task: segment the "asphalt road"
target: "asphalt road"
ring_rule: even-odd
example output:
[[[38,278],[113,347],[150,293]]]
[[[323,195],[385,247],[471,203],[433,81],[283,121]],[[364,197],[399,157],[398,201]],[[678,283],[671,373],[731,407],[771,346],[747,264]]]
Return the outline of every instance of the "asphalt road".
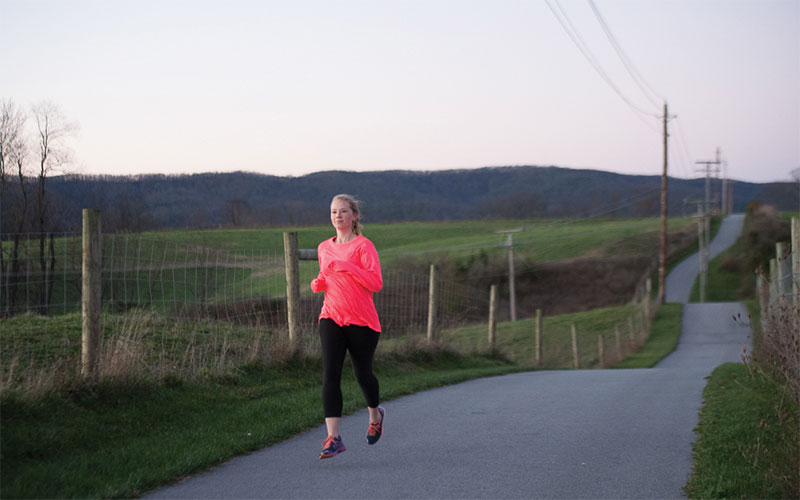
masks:
[[[364,437],[368,418],[365,410],[343,419],[341,433],[349,450],[333,459],[317,459],[325,431],[323,426],[277,445],[231,461],[201,475],[151,493],[144,498],[594,498],[680,498],[692,466],[691,447],[706,378],[719,363],[739,360],[743,348],[750,346],[751,331],[747,322],[733,319],[738,314],[747,317],[744,307],[738,303],[685,304],[682,335],[678,349],[653,369],[615,370],[540,371],[482,379],[411,395],[383,404],[387,410],[384,435],[376,446],[368,446]],[[687,272],[671,273],[666,282],[668,298],[677,295],[685,302],[697,271]],[[735,240],[741,230],[741,216],[728,216],[712,246],[712,251],[720,251]]]
[[[684,260],[670,272],[665,281],[665,302],[671,302],[688,303],[691,289],[699,272],[699,257],[697,253]],[[717,234],[709,246],[709,261],[728,248],[737,240],[742,230],[744,219],[744,214],[733,214],[724,219]]]

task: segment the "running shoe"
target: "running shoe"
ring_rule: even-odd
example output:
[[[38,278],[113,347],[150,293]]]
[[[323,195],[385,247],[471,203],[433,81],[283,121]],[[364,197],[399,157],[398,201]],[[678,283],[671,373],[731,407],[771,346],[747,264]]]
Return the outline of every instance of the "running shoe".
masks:
[[[367,433],[367,438],[368,444],[372,445],[376,443],[380,438],[382,434],[382,426],[385,415],[385,410],[382,406],[378,406],[378,410],[381,416],[380,422],[374,423],[370,422],[369,427]]]
[[[322,445],[323,449],[320,455],[320,459],[324,459],[333,457],[347,450],[340,436],[335,437],[329,436],[323,441]]]

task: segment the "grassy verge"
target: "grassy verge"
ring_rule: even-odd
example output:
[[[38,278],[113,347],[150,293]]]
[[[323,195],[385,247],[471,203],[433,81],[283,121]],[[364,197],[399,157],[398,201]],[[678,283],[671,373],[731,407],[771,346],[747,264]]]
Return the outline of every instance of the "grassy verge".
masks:
[[[666,303],[660,307],[653,320],[650,336],[644,346],[613,366],[615,368],[629,369],[634,368],[650,368],[675,350],[680,338],[682,319],[682,304],[676,303]]]
[[[572,368],[571,325],[575,324],[578,335],[578,342],[581,346],[580,365],[584,368],[596,368],[598,363],[597,342],[597,335],[602,335],[609,343],[613,343],[615,325],[626,324],[627,318],[635,312],[634,306],[619,306],[591,310],[584,312],[550,316],[544,316],[542,323],[542,357],[538,368],[565,369]],[[517,364],[533,367],[535,360],[535,318],[528,318],[512,322],[502,322],[497,324],[495,345],[496,350]],[[444,331],[442,337],[446,343],[464,351],[485,352],[488,348],[488,324],[480,324]]]
[[[578,343],[581,347],[580,364],[582,368],[598,368],[599,359],[597,347],[597,337],[602,336],[605,342],[606,361],[613,360],[615,355],[615,326],[620,327],[623,333],[623,348],[627,348],[628,338],[628,318],[634,310],[634,306],[619,306],[543,318],[542,333],[542,361],[536,368],[557,369],[572,368],[571,326],[575,324],[578,335]],[[617,368],[650,368],[674,350],[680,338],[682,306],[678,304],[664,304],[654,318],[650,335],[643,346],[627,354],[623,361],[614,361],[606,364]],[[513,322],[504,322],[497,325],[495,349],[504,356],[522,366],[534,366],[534,343],[535,319],[529,318]],[[485,324],[443,331],[444,341],[462,350],[480,352],[488,349],[488,328]]]
[[[800,498],[800,443],[797,438],[800,425],[798,408],[784,387],[764,373],[743,364],[729,363],[720,366],[712,374],[704,391],[705,404],[701,412],[698,428],[698,440],[694,447],[694,471],[685,489],[690,498]]]
[[[2,480],[0,494],[1,498],[112,498],[133,497],[175,479],[201,471],[237,455],[262,448],[319,425],[323,420],[320,399],[320,363],[312,360],[294,361],[268,367],[248,367],[230,375],[194,382],[175,380],[165,385],[142,384],[127,388],[103,386],[53,394],[34,400],[6,394],[2,400]],[[518,371],[518,367],[500,358],[487,356],[462,356],[440,350],[419,350],[400,355],[390,355],[375,364],[384,399],[469,379]],[[343,387],[345,412],[352,412],[363,406],[363,398],[355,382],[345,377]]]
[[[735,267],[731,267],[730,262],[734,259],[741,258],[743,252],[741,242],[737,241],[734,245],[709,262],[706,286],[706,302],[728,302],[741,300],[745,294],[752,296],[752,290],[743,291],[744,274]],[[690,296],[690,302],[700,302],[699,277],[694,284]]]

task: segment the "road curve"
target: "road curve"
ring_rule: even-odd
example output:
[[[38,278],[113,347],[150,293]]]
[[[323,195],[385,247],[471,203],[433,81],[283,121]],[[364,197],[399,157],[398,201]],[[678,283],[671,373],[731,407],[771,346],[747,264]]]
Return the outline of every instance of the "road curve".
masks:
[[[343,419],[341,432],[349,451],[330,460],[316,458],[325,433],[324,425],[285,442],[233,460],[201,475],[150,493],[145,498],[639,498],[680,498],[692,467],[691,447],[706,378],[719,363],[739,360],[742,349],[750,346],[750,331],[744,306],[736,303],[685,304],[681,339],[677,350],[652,369],[616,370],[539,371],[481,379],[407,396],[383,404],[387,409],[385,433],[378,445],[368,446],[364,438],[368,416],[364,410]],[[718,249],[741,229],[741,220],[726,218],[711,249]],[[666,278],[667,296],[690,289],[694,276],[687,273]]]
[[[666,302],[688,303],[692,287],[699,272],[699,259],[698,254],[694,254],[673,268],[665,281],[665,298]],[[715,237],[709,246],[709,261],[734,244],[741,234],[744,220],[744,214],[733,214],[724,219]]]

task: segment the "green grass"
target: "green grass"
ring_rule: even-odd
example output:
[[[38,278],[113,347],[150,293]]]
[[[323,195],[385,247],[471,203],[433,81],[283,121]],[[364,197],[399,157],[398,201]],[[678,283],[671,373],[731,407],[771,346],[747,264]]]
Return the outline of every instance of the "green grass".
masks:
[[[496,231],[512,228],[523,228],[522,232],[514,236],[515,245],[529,248],[530,257],[539,260],[559,260],[580,255],[587,251],[603,247],[622,240],[631,240],[626,250],[638,251],[650,243],[637,238],[644,233],[656,233],[660,227],[659,218],[640,218],[636,219],[491,220],[481,221],[425,222],[370,224],[365,225],[364,234],[374,242],[384,263],[388,266],[397,256],[442,253],[451,256],[468,255],[478,248],[503,250],[506,237]],[[204,246],[224,249],[234,253],[283,255],[283,231],[293,231],[298,233],[299,248],[315,248],[322,241],[334,235],[330,226],[320,226],[197,231],[179,231],[142,233],[142,237],[154,241],[165,241],[180,247],[194,245],[201,241]],[[669,230],[678,230],[691,223],[691,219],[669,218]]]
[[[618,306],[577,313],[542,317],[542,362],[539,368],[564,369],[571,368],[573,363],[571,337],[571,325],[575,323],[580,349],[580,366],[587,368],[596,367],[599,360],[597,350],[597,335],[602,335],[613,344],[614,338],[614,326],[624,324],[627,330],[627,319],[636,309],[632,306]],[[495,349],[513,361],[521,365],[533,366],[535,362],[535,317],[512,322],[497,323]],[[445,342],[459,349],[478,352],[488,350],[488,323],[443,331],[441,335]]]
[[[651,368],[665,357],[674,351],[678,344],[680,337],[682,321],[682,304],[676,303],[666,303],[661,306],[654,317],[651,329],[651,333],[645,345],[618,363],[613,367],[626,369],[637,368]]]
[[[104,296],[118,310],[133,306],[149,305],[164,308],[178,301],[217,303],[265,296],[280,297],[285,296],[285,277],[283,267],[283,231],[297,231],[299,247],[311,249],[334,234],[329,225],[319,226],[246,229],[193,230],[104,235]],[[590,252],[597,256],[651,254],[660,226],[659,218],[634,219],[536,220],[509,220],[368,224],[364,233],[377,245],[383,269],[403,268],[410,258],[431,263],[445,258],[458,263],[478,254],[491,258],[506,253],[505,236],[496,231],[511,228],[522,228],[514,237],[517,258],[529,262],[555,261],[577,257]],[[62,314],[79,310],[80,285],[79,280],[81,245],[79,236],[54,239],[55,267],[51,314]],[[309,283],[318,273],[317,262],[302,261],[300,265],[300,283]],[[28,288],[21,282],[17,293],[20,301],[38,300],[38,284]],[[38,240],[22,240],[23,254],[38,259]],[[693,222],[685,218],[671,218],[668,223],[670,231],[680,230]],[[6,241],[2,248],[6,259],[10,259],[11,243]],[[300,293],[311,295],[310,288],[303,286]]]
[[[556,316],[544,317],[542,321],[542,359],[538,368],[557,369],[573,368],[571,325],[575,324],[580,348],[580,366],[584,368],[597,368],[599,363],[597,340],[598,334],[604,338],[607,359],[613,359],[615,352],[615,325],[620,328],[623,343],[629,342],[628,318],[636,309],[632,306],[618,306]],[[651,333],[644,346],[633,352],[621,362],[612,365],[616,368],[650,368],[674,350],[680,338],[682,306],[678,304],[664,304],[654,316]],[[512,322],[505,322],[497,324],[495,349],[504,356],[522,366],[533,366],[535,362],[535,318],[530,318]],[[446,343],[464,351],[485,352],[488,348],[488,325],[477,325],[444,331],[441,335]]]
[[[199,472],[233,457],[286,439],[323,422],[319,388],[321,367],[318,361],[292,361],[274,366],[244,368],[231,375],[193,382],[175,380],[165,385],[140,385],[129,388],[104,386],[54,394],[33,401],[7,394],[3,396],[1,420],[2,480],[0,491],[1,498],[126,498],[136,496],[181,477]],[[444,351],[416,351],[402,355],[392,355],[376,361],[376,373],[380,380],[383,399],[393,399],[401,395],[470,379],[519,371],[518,367],[499,358],[483,356],[461,356]],[[363,397],[353,379],[345,377],[343,387],[345,412],[349,413],[363,407]],[[308,450],[311,457],[318,450]]]
[[[800,498],[800,443],[797,436],[800,423],[798,408],[785,388],[763,373],[757,371],[753,372],[743,364],[727,363],[714,370],[704,391],[705,402],[697,429],[698,440],[694,447],[694,471],[686,487],[689,498]]]
[[[742,246],[739,240],[735,244],[709,262],[706,285],[706,302],[729,302],[741,300],[743,291],[742,289],[745,278],[741,272],[732,271],[725,268],[725,262],[729,259],[734,259],[742,256]],[[700,282],[699,277],[695,281],[690,296],[690,302],[700,302]]]

